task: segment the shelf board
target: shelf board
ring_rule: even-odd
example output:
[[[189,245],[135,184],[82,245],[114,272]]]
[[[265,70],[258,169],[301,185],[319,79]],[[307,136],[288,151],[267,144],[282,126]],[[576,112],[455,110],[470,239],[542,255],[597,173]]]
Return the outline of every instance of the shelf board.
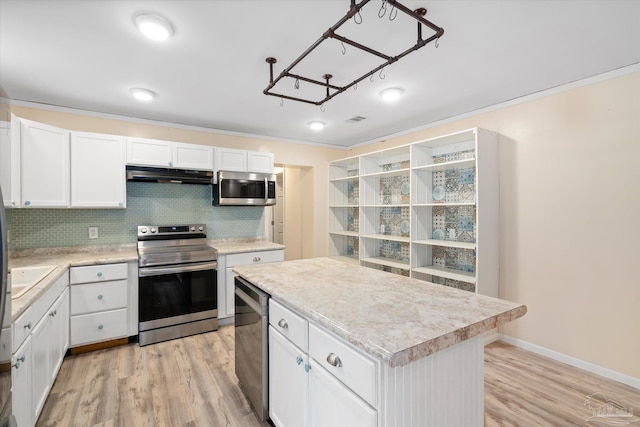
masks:
[[[345,204],[343,205],[331,205],[328,207],[333,208],[357,208],[360,206],[356,204]]]
[[[353,176],[351,176],[336,178],[332,178],[328,181],[331,182],[340,182],[358,180],[359,178],[358,174]]]
[[[476,161],[475,157],[471,159],[464,159],[441,163],[431,164],[422,166],[418,166],[411,168],[414,170],[423,170],[433,172],[447,170],[467,168],[471,168],[475,166]]]
[[[352,264],[359,265],[359,260],[357,256],[332,256],[329,258]]]
[[[384,208],[405,207],[409,207],[412,205],[408,204],[389,204],[385,205],[379,204],[364,204],[359,206],[366,208]]]
[[[421,206],[425,207],[442,206],[474,206],[477,204],[474,202],[451,202],[437,203],[431,202],[429,203],[417,203],[412,205],[412,206],[417,207]]]
[[[433,275],[454,280],[462,281],[468,283],[476,284],[476,277],[475,273],[466,272],[458,270],[437,266],[428,266],[426,267],[422,267],[414,268],[413,271],[426,274]]]
[[[414,240],[412,243],[427,245],[449,247],[474,250],[478,247],[476,243],[444,240],[430,239],[424,240]]]
[[[359,236],[359,232],[355,231],[348,231],[344,230],[346,231],[331,231],[328,233],[335,235],[350,236],[354,237],[358,237]]]
[[[369,234],[365,235],[361,235],[361,237],[374,239],[381,240],[395,241],[400,242],[405,242],[409,243],[410,241],[410,237],[397,236],[393,235],[373,234]]]
[[[406,263],[393,259],[386,258],[382,257],[373,257],[369,258],[365,258],[361,259],[362,262],[366,262],[368,263],[380,265],[407,270],[411,269],[410,268],[410,264]]]
[[[361,174],[360,177],[389,177],[407,175],[409,174],[410,170],[409,168],[404,168],[406,169],[401,169],[386,171],[377,172]]]

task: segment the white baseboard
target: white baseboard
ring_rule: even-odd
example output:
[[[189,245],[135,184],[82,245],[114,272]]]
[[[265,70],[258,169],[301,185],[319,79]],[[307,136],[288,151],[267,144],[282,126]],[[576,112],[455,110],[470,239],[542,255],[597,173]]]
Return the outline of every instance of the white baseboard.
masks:
[[[640,390],[640,378],[636,378],[592,363],[545,348],[531,343],[502,334],[499,334],[499,339],[507,343],[552,359],[584,370],[601,376],[630,386]]]

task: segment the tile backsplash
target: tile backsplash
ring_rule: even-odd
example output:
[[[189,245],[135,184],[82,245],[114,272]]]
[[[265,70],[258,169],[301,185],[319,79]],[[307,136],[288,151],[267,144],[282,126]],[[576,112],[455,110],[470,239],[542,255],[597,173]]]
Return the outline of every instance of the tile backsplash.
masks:
[[[127,182],[127,209],[7,209],[7,219],[9,231],[9,250],[41,248],[136,243],[137,225],[203,223],[207,225],[207,238],[212,239],[237,238],[262,238],[264,234],[264,207],[211,206],[211,186],[198,185]],[[98,226],[99,239],[88,240],[88,230],[89,226]]]

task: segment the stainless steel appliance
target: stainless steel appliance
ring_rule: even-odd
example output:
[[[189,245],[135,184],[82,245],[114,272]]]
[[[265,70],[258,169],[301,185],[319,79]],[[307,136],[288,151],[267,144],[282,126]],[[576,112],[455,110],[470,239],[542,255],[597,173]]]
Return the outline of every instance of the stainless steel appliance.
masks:
[[[11,300],[10,289],[7,278],[8,274],[8,258],[7,231],[2,192],[0,188],[0,341],[5,342],[4,335],[7,334],[11,335],[10,315],[11,309]],[[8,360],[0,360],[0,427],[11,426],[16,426],[15,418],[12,414],[11,373],[11,357],[9,351]],[[5,311],[9,311],[7,318],[9,321],[9,325],[3,324],[5,319]],[[11,343],[10,336],[8,342]]]
[[[276,180],[275,175],[254,173],[218,171],[217,180],[213,187],[213,205],[258,206],[267,206],[276,204]]]
[[[139,344],[145,345],[218,329],[217,290],[217,250],[207,244],[206,235],[206,224],[162,226],[138,226],[139,280]]]
[[[259,418],[263,421],[268,420],[268,303],[269,295],[242,278],[236,276],[235,281],[235,371],[242,390]]]

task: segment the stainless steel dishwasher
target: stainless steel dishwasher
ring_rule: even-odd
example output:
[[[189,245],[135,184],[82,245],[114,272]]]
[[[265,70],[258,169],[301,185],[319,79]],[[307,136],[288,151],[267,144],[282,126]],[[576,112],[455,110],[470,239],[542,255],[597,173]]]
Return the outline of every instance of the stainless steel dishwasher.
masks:
[[[242,278],[236,276],[235,281],[235,373],[239,380],[241,388],[259,418],[263,421],[268,420],[268,303],[269,295]]]

